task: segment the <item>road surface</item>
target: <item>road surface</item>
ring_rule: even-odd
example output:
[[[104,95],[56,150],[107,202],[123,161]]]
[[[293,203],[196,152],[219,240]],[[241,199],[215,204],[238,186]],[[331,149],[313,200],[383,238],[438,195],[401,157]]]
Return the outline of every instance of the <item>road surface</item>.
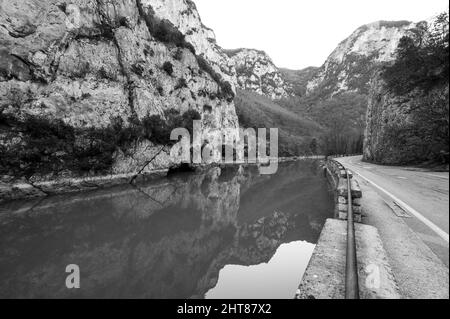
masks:
[[[351,170],[365,180],[385,199],[389,199],[393,203],[397,203],[410,217],[404,219],[410,228],[417,233],[426,244],[448,265],[448,261],[449,245],[448,241],[449,227],[449,172],[434,172],[408,167],[401,167],[383,166],[362,162],[362,156],[355,157],[337,158],[345,167]]]

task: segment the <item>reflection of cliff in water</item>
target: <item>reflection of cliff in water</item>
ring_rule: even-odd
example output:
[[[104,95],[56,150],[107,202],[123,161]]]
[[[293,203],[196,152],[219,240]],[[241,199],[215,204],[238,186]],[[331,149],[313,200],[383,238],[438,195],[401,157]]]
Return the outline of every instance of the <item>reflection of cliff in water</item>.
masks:
[[[38,202],[14,203],[0,207],[0,297],[83,297],[136,298],[180,298],[201,297],[216,284],[220,269],[229,264],[252,265],[268,261],[282,243],[300,240],[316,242],[325,219],[333,213],[333,204],[325,181],[308,162],[282,165],[275,176],[260,176],[254,168],[241,169],[234,167],[224,169],[214,168],[200,174],[183,174],[137,187],[123,187],[86,194],[51,198]],[[73,263],[79,265],[81,270],[81,290],[69,291],[65,286],[65,266]]]

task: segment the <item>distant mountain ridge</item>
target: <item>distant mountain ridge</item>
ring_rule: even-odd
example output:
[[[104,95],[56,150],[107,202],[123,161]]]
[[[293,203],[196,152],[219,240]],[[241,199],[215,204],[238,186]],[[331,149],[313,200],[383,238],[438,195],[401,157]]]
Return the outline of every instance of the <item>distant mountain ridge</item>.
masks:
[[[340,93],[347,92],[354,92],[362,94],[368,94],[370,81],[373,76],[373,72],[383,63],[389,62],[395,60],[395,53],[401,38],[411,33],[418,24],[407,21],[379,21],[364,25],[355,30],[352,34],[338,45],[320,68],[317,73],[307,84],[307,95],[317,94],[324,98],[328,98]]]
[[[293,95],[293,86],[286,81],[279,69],[273,62],[271,58],[263,51],[252,49],[237,49],[233,50],[226,50],[225,52],[233,62],[237,73],[238,87],[242,90],[248,90],[273,99],[285,98]]]
[[[378,21],[358,27],[351,35],[341,42],[320,67],[309,67],[302,70],[293,70],[277,67],[266,52],[254,49],[247,49],[225,50],[226,54],[230,57],[236,69],[239,89],[251,91],[275,100],[297,96],[316,95],[322,99],[330,98],[339,93],[353,92],[366,95],[369,91],[369,84],[375,70],[382,64],[395,59],[395,51],[402,37],[411,34],[418,25],[425,22],[414,23],[409,21]]]
[[[294,95],[299,96],[305,96],[307,89],[307,85],[314,77],[318,73],[319,67],[310,66],[301,70],[293,70],[285,68],[280,68],[280,71],[285,80],[292,86]]]

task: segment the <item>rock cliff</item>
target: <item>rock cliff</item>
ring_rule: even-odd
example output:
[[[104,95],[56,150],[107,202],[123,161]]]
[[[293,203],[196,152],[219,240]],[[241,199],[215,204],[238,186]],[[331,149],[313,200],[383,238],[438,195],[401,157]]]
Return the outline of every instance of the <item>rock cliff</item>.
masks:
[[[387,64],[378,72],[371,82],[368,100],[367,121],[364,146],[364,160],[391,165],[424,165],[448,167],[449,157],[449,84],[448,80],[449,66],[448,62],[449,54],[449,44],[448,13],[444,12],[423,24],[414,34],[404,38],[399,45],[398,55],[395,60]]]
[[[405,96],[396,96],[388,92],[380,74],[379,74],[370,83],[369,101],[366,119],[367,123],[365,132],[364,149],[364,156],[365,160],[378,162],[387,164],[391,161],[386,157],[390,156],[394,157],[396,152],[394,146],[387,135],[387,128],[393,123],[406,123],[409,117],[407,111],[408,107],[402,107],[411,102],[411,97]]]
[[[236,83],[235,70],[232,62],[216,43],[213,31],[203,25],[193,2],[189,0],[48,0],[0,0],[0,143],[2,152],[8,152],[0,163],[3,188],[16,182],[25,182],[36,186],[40,183],[79,177],[134,175],[168,168],[173,165],[167,144],[156,138],[158,125],[169,126],[169,116],[190,120],[200,117],[203,122],[203,130],[207,140],[221,135],[226,129],[239,127],[233,101]]]
[[[226,52],[233,62],[237,73],[238,87],[243,90],[249,90],[268,97],[272,99],[278,99],[287,97],[293,94],[293,88],[284,78],[281,72],[265,52],[251,49],[239,49],[235,50],[227,50]]]
[[[363,94],[367,94],[369,90],[369,84],[374,72],[381,63],[392,61],[395,57],[395,51],[401,38],[409,33],[417,24],[406,21],[397,21],[393,22],[385,21],[380,21],[365,25],[359,28],[346,39],[339,44],[316,74],[313,79],[308,82],[307,87],[307,95],[318,94],[324,97],[331,97],[339,93],[346,92],[355,92]]]
[[[364,160],[387,165],[403,165],[428,164],[432,165],[445,164],[448,170],[449,147],[448,142],[448,116],[449,88],[448,84],[436,87],[425,96],[416,90],[407,94],[401,95],[390,92],[382,77],[379,73],[371,82],[366,121],[366,126],[364,144]]]

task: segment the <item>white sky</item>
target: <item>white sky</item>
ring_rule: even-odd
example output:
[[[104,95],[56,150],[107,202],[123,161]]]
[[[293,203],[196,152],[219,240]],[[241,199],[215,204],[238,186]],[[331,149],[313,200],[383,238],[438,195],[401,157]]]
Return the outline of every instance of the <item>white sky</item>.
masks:
[[[361,25],[380,20],[407,20],[416,22],[427,19],[440,12],[448,9],[448,0],[194,0],[204,24],[214,30],[219,45],[226,49],[243,48],[253,48],[266,51],[278,66],[294,69],[301,69],[308,66],[320,66],[342,40],[346,38]]]

